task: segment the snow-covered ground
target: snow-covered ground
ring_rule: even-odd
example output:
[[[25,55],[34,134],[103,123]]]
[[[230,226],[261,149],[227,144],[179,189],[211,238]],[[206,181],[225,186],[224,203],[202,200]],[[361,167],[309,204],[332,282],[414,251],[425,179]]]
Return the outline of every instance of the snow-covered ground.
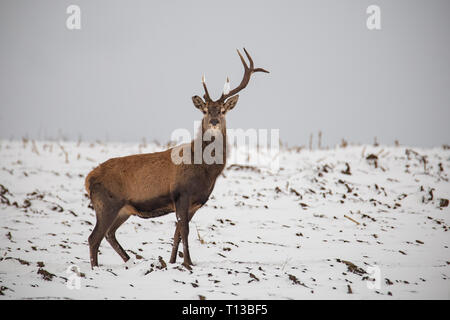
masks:
[[[442,148],[429,149],[379,146],[352,146],[322,150],[280,150],[280,170],[275,173],[262,167],[242,166],[229,163],[206,206],[198,211],[191,222],[190,249],[195,266],[191,272],[180,265],[181,259],[175,264],[168,264],[175,222],[174,214],[154,219],[131,218],[117,231],[117,238],[133,259],[125,264],[106,241],[102,242],[99,258],[100,268],[92,271],[89,264],[87,239],[95,223],[95,217],[84,191],[84,176],[96,165],[111,157],[162,150],[157,144],[139,144],[11,141],[2,140],[0,146],[0,298],[113,299],[127,298],[152,299],[301,299],[331,298],[348,299],[450,298],[449,199],[450,150]],[[79,288],[69,289],[77,284],[76,268],[80,271]]]

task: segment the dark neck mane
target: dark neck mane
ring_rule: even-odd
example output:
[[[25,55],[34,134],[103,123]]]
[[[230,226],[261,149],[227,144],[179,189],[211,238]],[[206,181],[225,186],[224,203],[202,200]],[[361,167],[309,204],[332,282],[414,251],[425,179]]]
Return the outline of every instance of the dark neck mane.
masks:
[[[204,151],[206,147],[214,142],[214,137],[209,141],[204,141],[203,138],[205,131],[202,124],[198,132],[196,137],[191,143],[192,161],[194,162],[195,151],[195,147],[199,148],[199,145],[201,145],[201,151],[202,163],[196,165],[202,166],[206,170],[213,176],[217,177],[222,172],[224,168],[226,163],[227,153],[227,148],[228,147],[227,140],[226,129],[225,125],[222,129],[223,143],[222,144],[223,163],[219,163],[207,164],[204,161],[203,157]]]

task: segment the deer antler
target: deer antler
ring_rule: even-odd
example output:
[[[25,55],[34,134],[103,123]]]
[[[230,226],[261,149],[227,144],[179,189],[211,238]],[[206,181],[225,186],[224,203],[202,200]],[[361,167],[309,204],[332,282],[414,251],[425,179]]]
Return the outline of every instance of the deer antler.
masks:
[[[211,102],[212,100],[209,95],[206,84],[205,76],[203,74],[202,79],[202,83],[204,88],[205,94],[204,93],[204,98],[206,102]]]
[[[252,59],[251,57],[245,48],[244,47],[244,51],[249,61],[250,65],[250,68],[247,64],[245,60],[238,49],[237,48],[237,52],[243,64],[244,68],[244,75],[242,80],[238,87],[235,88],[226,93],[224,91],[218,101],[223,101],[229,97],[230,97],[236,94],[247,86],[250,80],[251,75],[254,73],[259,72],[263,72],[268,73],[270,72],[262,68],[254,68],[254,64]],[[205,84],[204,83],[205,93],[206,91],[207,93]]]

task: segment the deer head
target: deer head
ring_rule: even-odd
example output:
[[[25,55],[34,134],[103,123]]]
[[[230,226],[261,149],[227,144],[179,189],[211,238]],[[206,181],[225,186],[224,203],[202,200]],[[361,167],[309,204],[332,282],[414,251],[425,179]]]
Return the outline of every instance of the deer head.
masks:
[[[202,122],[202,127],[203,131],[209,130],[220,131],[224,130],[226,126],[225,120],[225,116],[227,112],[234,108],[237,103],[239,96],[236,94],[246,87],[250,80],[252,73],[261,72],[270,73],[266,70],[261,68],[254,68],[253,60],[245,48],[243,49],[249,61],[250,65],[249,67],[238,49],[237,52],[241,60],[244,67],[244,75],[240,84],[234,89],[230,90],[230,82],[228,76],[225,84],[223,93],[219,99],[215,101],[211,99],[206,85],[205,76],[202,77],[202,83],[205,91],[203,99],[197,95],[192,97],[195,107],[202,111],[204,115]]]

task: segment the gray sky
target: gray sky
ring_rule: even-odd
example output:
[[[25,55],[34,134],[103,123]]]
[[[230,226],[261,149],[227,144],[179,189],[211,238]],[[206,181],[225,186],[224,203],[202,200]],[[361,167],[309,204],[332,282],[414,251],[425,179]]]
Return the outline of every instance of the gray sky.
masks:
[[[0,8],[0,136],[6,138],[28,136],[34,138],[57,138],[60,133],[73,140],[81,135],[84,140],[107,139],[111,141],[153,140],[167,141],[175,128],[193,128],[193,121],[201,119],[201,113],[192,105],[191,96],[202,95],[201,76],[205,72],[210,93],[216,97],[220,94],[226,76],[230,75],[232,88],[241,80],[243,70],[235,49],[245,46],[253,57],[257,66],[270,70],[270,74],[255,74],[247,88],[241,94],[237,107],[227,115],[228,128],[280,128],[280,138],[292,145],[307,145],[310,132],[322,130],[324,145],[334,145],[344,138],[352,142],[372,143],[375,135],[381,143],[392,144],[396,138],[403,144],[426,146],[435,146],[450,142],[450,18],[450,1],[363,1],[312,0],[308,1],[100,1],[33,1],[1,0]],[[82,29],[71,31],[66,28],[66,7],[74,3],[81,7]],[[381,6],[381,31],[369,31],[366,27],[366,8],[372,4]]]

